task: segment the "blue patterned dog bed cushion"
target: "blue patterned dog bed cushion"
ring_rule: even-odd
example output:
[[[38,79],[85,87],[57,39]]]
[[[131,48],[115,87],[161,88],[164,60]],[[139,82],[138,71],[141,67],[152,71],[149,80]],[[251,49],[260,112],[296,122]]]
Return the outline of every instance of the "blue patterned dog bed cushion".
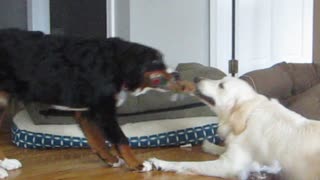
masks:
[[[194,145],[200,143],[206,139],[214,143],[219,143],[220,140],[216,133],[217,126],[217,119],[213,115],[208,117],[197,117],[161,120],[142,122],[124,124],[121,127],[124,132],[129,139],[130,146],[134,148],[145,147],[180,146],[181,145],[190,144]],[[13,117],[12,140],[18,147],[35,149],[36,148],[81,148],[88,147],[87,141],[79,127],[75,124],[65,125],[35,125],[31,119],[27,111],[23,110]],[[106,143],[110,145],[107,141]]]

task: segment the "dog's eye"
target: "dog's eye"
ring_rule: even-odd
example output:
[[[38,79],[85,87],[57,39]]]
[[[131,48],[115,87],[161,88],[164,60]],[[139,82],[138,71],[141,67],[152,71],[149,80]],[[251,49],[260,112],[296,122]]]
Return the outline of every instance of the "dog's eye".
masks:
[[[221,81],[221,83],[219,83],[218,87],[219,85],[219,88],[224,89],[224,85]]]

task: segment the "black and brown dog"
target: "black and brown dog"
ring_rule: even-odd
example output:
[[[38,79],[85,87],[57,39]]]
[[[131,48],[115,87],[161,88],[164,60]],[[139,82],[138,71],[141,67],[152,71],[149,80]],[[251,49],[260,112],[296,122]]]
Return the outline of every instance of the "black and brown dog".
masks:
[[[160,52],[155,49],[139,44],[125,41],[118,38],[98,39],[90,39],[75,37],[66,37],[50,35],[46,35],[40,32],[33,32],[14,29],[0,30],[0,104],[4,109],[10,97],[26,102],[37,102],[55,105],[55,107],[71,107],[75,112],[75,118],[86,136],[93,151],[110,166],[120,166],[123,157],[129,168],[139,170],[144,168],[142,162],[136,159],[130,149],[127,138],[117,123],[116,106],[121,91],[129,91],[139,94],[150,88],[166,89],[170,88],[177,90],[185,88],[183,83],[177,83],[172,74],[167,71]],[[118,152],[119,157],[112,155],[105,143],[106,138],[112,143]]]

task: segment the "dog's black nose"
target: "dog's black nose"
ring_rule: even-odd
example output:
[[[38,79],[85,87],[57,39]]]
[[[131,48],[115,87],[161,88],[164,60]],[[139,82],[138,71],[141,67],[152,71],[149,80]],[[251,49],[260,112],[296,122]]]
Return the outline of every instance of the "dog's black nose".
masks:
[[[194,80],[193,78],[194,83],[198,83],[204,78],[198,77],[194,77]]]

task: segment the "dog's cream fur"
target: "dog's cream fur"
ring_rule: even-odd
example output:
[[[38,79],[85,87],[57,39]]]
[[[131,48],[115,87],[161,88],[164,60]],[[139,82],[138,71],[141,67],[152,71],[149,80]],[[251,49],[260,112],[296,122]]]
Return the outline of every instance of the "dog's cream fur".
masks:
[[[150,160],[156,168],[166,171],[172,171],[191,174],[196,174],[226,178],[234,177],[243,178],[243,174],[247,174],[257,162],[260,166],[271,166],[275,163],[279,164],[281,168],[280,174],[282,179],[299,180],[305,179],[312,180],[316,180],[320,179],[320,122],[315,120],[309,120],[294,112],[285,108],[277,100],[268,98],[255,92],[247,83],[242,80],[235,78],[227,77],[217,81],[204,79],[197,83],[198,92],[201,98],[219,117],[220,125],[218,132],[221,137],[225,139],[225,149],[206,143],[204,151],[218,154],[222,153],[220,157],[216,161],[194,162],[171,162],[159,160],[154,158]],[[205,100],[207,98],[213,98],[209,101]]]

